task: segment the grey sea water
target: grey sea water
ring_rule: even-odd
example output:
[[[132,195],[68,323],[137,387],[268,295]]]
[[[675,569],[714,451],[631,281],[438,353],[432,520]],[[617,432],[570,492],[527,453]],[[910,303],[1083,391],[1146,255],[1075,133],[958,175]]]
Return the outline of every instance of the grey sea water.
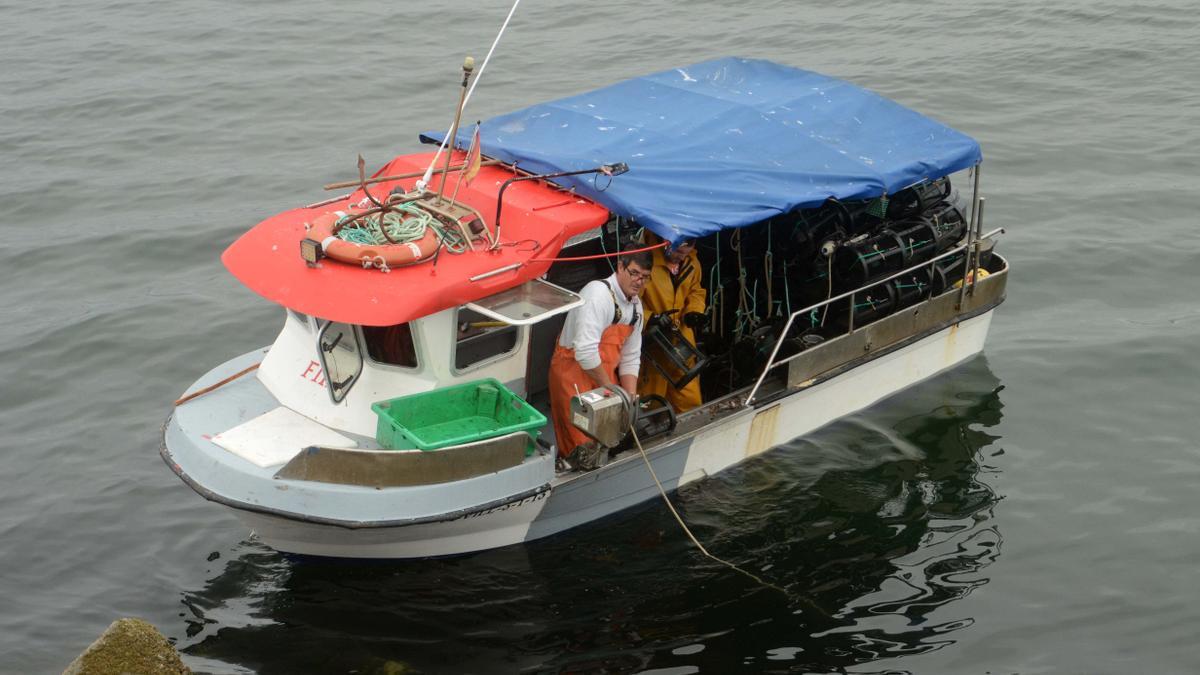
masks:
[[[352,176],[358,152],[374,165],[417,147],[416,132],[448,125],[462,55],[483,57],[509,6],[493,0],[442,7],[406,3],[162,2],[0,4],[0,624],[0,672],[58,672],[117,616],[142,616],[162,628],[198,672],[331,673],[655,672],[1188,673],[1200,671],[1199,450],[1200,241],[1195,234],[1200,178],[1200,24],[1194,2],[783,2],[524,2],[477,91],[467,116],[480,118],[660,69],[725,55],[762,57],[852,80],[971,134],[983,143],[987,225],[1008,228],[1000,248],[1013,262],[1008,301],[997,313],[985,357],[683,492],[675,500],[708,548],[787,590],[769,590],[697,555],[659,503],[532,545],[447,560],[368,565],[299,565],[260,545],[228,512],[195,496],[157,456],[160,425],[183,388],[213,365],[273,340],[282,312],[235,284],[218,255],[240,233],[271,213],[323,198],[320,184]]]

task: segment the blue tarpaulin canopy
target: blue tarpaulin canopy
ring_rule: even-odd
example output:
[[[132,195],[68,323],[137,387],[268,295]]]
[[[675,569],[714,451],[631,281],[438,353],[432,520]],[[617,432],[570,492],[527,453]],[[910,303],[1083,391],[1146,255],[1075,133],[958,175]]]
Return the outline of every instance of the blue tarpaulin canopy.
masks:
[[[867,90],[841,80],[763,60],[723,58],[624,81],[595,91],[533,106],[483,122],[481,130],[482,153],[534,173],[581,170],[618,162],[627,162],[630,172],[612,179],[586,175],[555,180],[672,241],[711,234],[722,229],[750,225],[796,209],[819,206],[829,197],[845,200],[874,198],[975,165],[982,159],[979,145],[974,139]],[[468,147],[473,129],[464,127],[457,138],[459,147]],[[445,134],[427,133],[422,139],[440,141]]]

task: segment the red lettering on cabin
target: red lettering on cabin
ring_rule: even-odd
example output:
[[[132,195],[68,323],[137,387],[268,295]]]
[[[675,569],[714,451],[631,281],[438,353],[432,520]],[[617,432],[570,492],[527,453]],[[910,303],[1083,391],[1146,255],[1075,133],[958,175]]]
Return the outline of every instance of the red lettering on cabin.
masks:
[[[320,366],[319,362],[310,360],[308,366],[301,375],[301,377],[322,386],[326,384],[323,372]]]
[[[305,371],[301,375],[302,378],[308,378],[309,374],[313,372],[314,368],[319,372],[319,362],[310,360],[309,364]]]

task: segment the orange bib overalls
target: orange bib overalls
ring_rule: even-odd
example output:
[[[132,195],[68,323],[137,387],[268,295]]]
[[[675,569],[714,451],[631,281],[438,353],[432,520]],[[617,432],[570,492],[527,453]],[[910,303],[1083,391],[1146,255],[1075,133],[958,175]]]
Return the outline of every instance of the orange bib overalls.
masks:
[[[574,349],[563,346],[556,341],[556,347],[551,360],[548,380],[552,420],[560,456],[566,457],[578,446],[591,440],[588,436],[571,424],[570,399],[577,394],[597,388],[599,384],[583,369],[575,358]],[[636,310],[631,324],[621,323],[621,311],[614,294],[614,322],[602,332],[599,344],[600,365],[609,375],[612,382],[619,382],[616,371],[620,361],[622,347],[637,325],[639,319]],[[606,283],[611,294],[613,289]]]

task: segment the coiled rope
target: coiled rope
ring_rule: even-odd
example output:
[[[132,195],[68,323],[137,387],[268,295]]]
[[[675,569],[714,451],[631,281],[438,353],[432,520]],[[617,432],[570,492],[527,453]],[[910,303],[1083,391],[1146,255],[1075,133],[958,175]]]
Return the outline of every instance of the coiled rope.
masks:
[[[432,228],[445,248],[452,253],[464,253],[469,247],[461,232],[443,225],[430,213],[411,203],[403,203],[389,207],[387,212],[358,217],[351,215],[342,216],[335,226],[338,238],[351,243],[378,246],[418,241],[426,235],[426,230]]]
[[[384,245],[392,243],[405,243],[418,240],[425,236],[426,230],[434,221],[431,214],[411,204],[401,204],[382,214],[374,214],[358,218],[352,215],[343,216],[335,226],[338,238],[348,242],[363,245]]]

